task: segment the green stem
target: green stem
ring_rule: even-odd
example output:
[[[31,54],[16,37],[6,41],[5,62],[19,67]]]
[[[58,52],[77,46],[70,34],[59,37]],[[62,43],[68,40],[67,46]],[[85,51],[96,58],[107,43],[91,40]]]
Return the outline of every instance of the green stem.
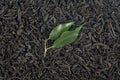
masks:
[[[45,51],[44,52],[44,58],[46,56],[47,48],[46,49],[48,39],[45,39],[44,47]]]
[[[45,39],[44,49],[45,48],[46,50],[46,47],[48,39]]]
[[[46,54],[48,50],[54,47],[55,46],[48,47],[47,49],[47,41],[50,39],[46,39],[45,41],[44,48],[45,49],[44,53],[44,57],[46,57]]]
[[[46,54],[49,49],[53,48],[53,46],[47,48],[45,48],[44,57],[46,57]]]

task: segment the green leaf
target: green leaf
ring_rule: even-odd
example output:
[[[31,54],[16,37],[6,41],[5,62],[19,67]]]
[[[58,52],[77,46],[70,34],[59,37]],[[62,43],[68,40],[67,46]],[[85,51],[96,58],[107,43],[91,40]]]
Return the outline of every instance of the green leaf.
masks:
[[[60,24],[53,29],[50,34],[48,39],[52,40],[56,40],[61,34],[69,29],[74,23],[75,22],[68,22],[70,23]]]
[[[59,38],[53,43],[53,47],[56,48],[62,47],[71,43],[75,41],[77,38],[80,31],[80,29],[84,26],[81,26],[72,31],[67,31],[63,32]]]

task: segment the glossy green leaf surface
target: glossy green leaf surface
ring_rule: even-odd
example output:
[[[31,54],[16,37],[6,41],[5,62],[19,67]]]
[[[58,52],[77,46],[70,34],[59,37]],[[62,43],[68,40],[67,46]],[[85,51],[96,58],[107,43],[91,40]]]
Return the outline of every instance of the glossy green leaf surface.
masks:
[[[76,40],[81,28],[83,27],[81,26],[72,31],[67,31],[63,32],[59,38],[53,43],[53,47],[55,48],[59,48],[67,45],[75,41]]]
[[[69,29],[74,23],[75,22],[68,22],[70,23],[60,24],[53,29],[50,34],[48,39],[52,40],[56,40],[61,34]]]

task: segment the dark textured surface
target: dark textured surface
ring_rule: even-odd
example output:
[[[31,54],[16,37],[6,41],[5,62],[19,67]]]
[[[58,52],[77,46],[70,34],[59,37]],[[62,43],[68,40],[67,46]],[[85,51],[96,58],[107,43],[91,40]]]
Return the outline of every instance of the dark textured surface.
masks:
[[[120,80],[120,0],[0,0],[0,80]],[[57,24],[64,23],[71,21],[75,21],[75,25],[71,28],[76,28],[83,20],[88,24],[81,30],[80,35],[76,41],[76,42],[63,48],[57,49],[52,49],[47,52],[46,58],[43,58],[44,49],[43,47],[45,38],[47,38],[50,32]]]

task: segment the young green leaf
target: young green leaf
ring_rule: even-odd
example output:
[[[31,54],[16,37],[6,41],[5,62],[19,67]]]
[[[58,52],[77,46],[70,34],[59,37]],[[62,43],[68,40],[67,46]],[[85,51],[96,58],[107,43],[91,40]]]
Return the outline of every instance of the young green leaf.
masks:
[[[73,22],[69,22],[71,23],[61,24],[59,25],[51,31],[51,32],[48,39],[45,40],[45,45],[44,43],[45,47],[44,45],[45,50],[44,53],[44,58],[46,55],[46,53],[49,49],[62,47],[71,43],[75,41],[76,40],[81,29],[86,23],[83,24],[75,29],[76,30],[68,31],[68,29],[75,23]],[[50,40],[55,40],[52,46],[51,46],[47,48],[47,42],[50,38]]]
[[[72,31],[67,31],[63,32],[59,38],[53,43],[53,47],[56,48],[62,47],[71,43],[75,41],[76,40],[81,28],[83,27],[81,26]]]
[[[74,23],[75,22],[68,22],[70,23],[60,24],[53,29],[50,34],[48,39],[52,40],[56,40],[61,34],[62,33],[68,30]]]

